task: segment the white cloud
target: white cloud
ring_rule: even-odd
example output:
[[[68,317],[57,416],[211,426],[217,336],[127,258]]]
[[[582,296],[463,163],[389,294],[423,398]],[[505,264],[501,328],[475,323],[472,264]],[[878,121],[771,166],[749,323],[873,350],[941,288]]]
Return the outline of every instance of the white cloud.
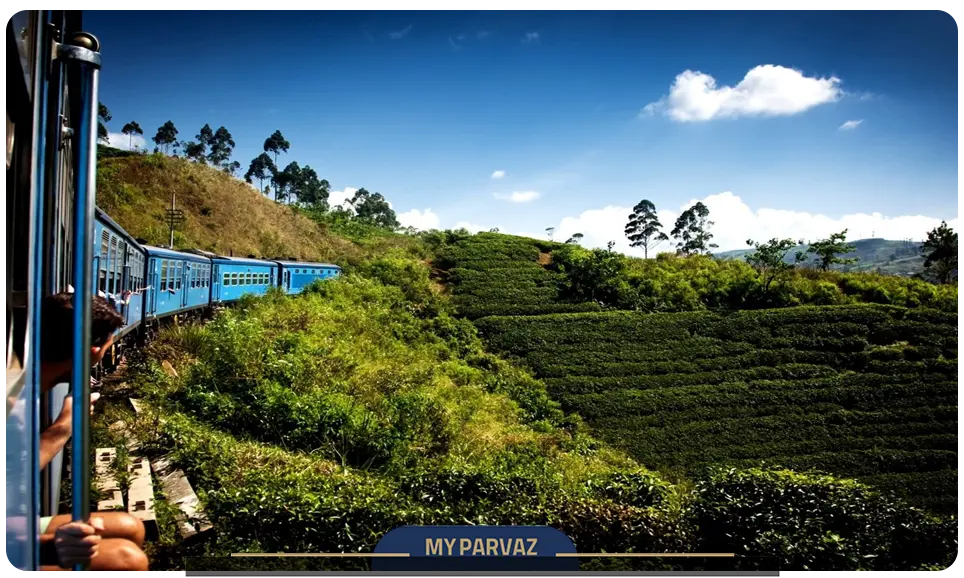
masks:
[[[463,221],[461,221],[456,223],[453,229],[465,229],[472,233],[476,233],[484,231],[488,231],[494,227],[479,225],[474,223]],[[501,232],[501,227],[497,226],[493,228],[499,228]]]
[[[842,124],[839,128],[841,130],[852,130],[858,127],[864,120],[848,120]]]
[[[329,202],[329,207],[334,208],[338,206],[342,206],[348,209],[352,208],[350,204],[346,202],[352,198],[358,189],[350,187],[346,187],[343,191],[330,191],[328,203]]]
[[[501,179],[505,177],[506,173],[504,170],[497,170],[492,173],[491,178],[494,179]]]
[[[492,33],[489,31],[483,30],[478,32],[477,32],[476,36],[479,40],[487,38]]]
[[[131,136],[120,133],[109,133],[108,136],[109,142],[109,146],[115,148],[123,150],[147,150],[146,139],[140,135],[133,135]]]
[[[538,32],[527,32],[522,39],[523,43],[533,43],[539,40],[540,36]]]
[[[710,229],[719,251],[748,248],[745,240],[750,239],[761,242],[774,238],[790,238],[795,240],[814,241],[844,229],[848,230],[847,237],[849,241],[874,237],[894,240],[911,239],[919,241],[926,237],[926,232],[940,224],[941,218],[920,215],[886,216],[879,213],[857,213],[834,217],[818,214],[771,208],[753,209],[730,191],[705,197],[701,199],[710,211],[710,220],[715,223]],[[615,241],[615,249],[628,254],[642,256],[642,248],[632,248],[622,232],[632,207],[608,206],[604,208],[587,210],[575,217],[565,217],[555,228],[554,239],[565,239],[577,232],[585,234],[582,245],[589,247],[605,247],[610,240]],[[667,235],[672,230],[675,220],[681,212],[696,202],[696,198],[674,210],[658,210],[658,216]],[[672,240],[659,246],[655,252],[673,250]],[[949,226],[957,229],[957,217],[947,220]]]
[[[843,91],[839,88],[840,80],[835,77],[826,78],[806,77],[800,71],[776,65],[760,65],[750,70],[736,86],[717,87],[716,80],[712,76],[698,71],[686,70],[677,76],[668,94],[656,102],[648,104],[642,109],[642,116],[649,116],[661,111],[677,122],[707,121],[719,118],[734,118],[750,116],[782,116],[798,114],[819,105],[832,102],[843,96]]]
[[[394,40],[398,40],[404,38],[411,31],[413,27],[412,25],[408,25],[407,27],[403,29],[398,31],[394,31],[389,33],[389,37]]]
[[[501,200],[508,200],[517,203],[523,203],[532,201],[537,199],[540,197],[540,193],[533,191],[515,191],[510,194],[500,193],[494,193],[494,198]]]
[[[417,209],[413,209],[400,214],[397,217],[400,224],[404,227],[413,227],[420,230],[438,229],[440,224],[439,216],[429,208],[422,211]]]

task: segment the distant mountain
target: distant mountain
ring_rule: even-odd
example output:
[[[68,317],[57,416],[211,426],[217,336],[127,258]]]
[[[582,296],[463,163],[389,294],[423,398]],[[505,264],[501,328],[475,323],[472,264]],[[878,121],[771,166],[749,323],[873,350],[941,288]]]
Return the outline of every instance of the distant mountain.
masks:
[[[844,255],[849,258],[859,258],[858,262],[852,265],[840,266],[834,266],[833,270],[848,271],[877,271],[881,273],[904,276],[910,276],[923,270],[924,259],[921,255],[921,242],[887,240],[879,238],[855,240],[847,243],[856,248],[855,252]],[[746,255],[752,252],[752,248],[715,253],[716,257],[722,259],[745,259]],[[801,245],[788,252],[786,261],[791,263],[797,251],[806,251],[809,245]],[[814,262],[814,255],[808,254],[808,263]]]

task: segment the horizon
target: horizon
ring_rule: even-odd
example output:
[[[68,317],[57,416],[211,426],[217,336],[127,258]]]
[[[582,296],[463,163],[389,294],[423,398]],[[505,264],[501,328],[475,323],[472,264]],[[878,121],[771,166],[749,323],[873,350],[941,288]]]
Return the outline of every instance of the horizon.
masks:
[[[473,12],[180,12],[87,11],[84,26],[103,41],[100,100],[112,110],[110,146],[126,150],[131,139],[117,133],[126,122],[137,121],[146,133],[134,143],[150,150],[156,127],[172,119],[182,140],[190,140],[204,124],[227,127],[237,144],[232,159],[240,162],[242,175],[269,134],[279,129],[292,146],[278,161],[310,165],[332,185],[330,204],[339,205],[360,187],[386,195],[403,226],[500,232],[544,239],[552,226],[557,240],[582,232],[584,246],[604,247],[611,239],[622,253],[640,256],[621,232],[633,205],[645,198],[654,202],[667,234],[681,211],[699,200],[708,206],[717,252],[745,249],[747,238],[819,238],[846,229],[858,238],[921,239],[943,220],[957,230],[957,27],[950,15],[940,12]],[[244,42],[267,29],[283,32],[269,44]],[[167,40],[144,45],[143,37]],[[232,46],[229,57],[216,46]]]

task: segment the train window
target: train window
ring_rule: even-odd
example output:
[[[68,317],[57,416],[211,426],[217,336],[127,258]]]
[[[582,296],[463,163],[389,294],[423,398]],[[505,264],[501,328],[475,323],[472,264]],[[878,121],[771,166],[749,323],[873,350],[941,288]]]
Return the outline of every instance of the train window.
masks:
[[[248,285],[252,284],[253,280],[253,275],[251,272],[247,272],[245,278],[245,284]]]
[[[116,263],[118,259],[117,250],[117,238],[111,234],[110,239],[110,246],[107,266],[108,272],[107,276],[108,280],[107,284],[108,286],[107,292],[111,294],[116,293],[116,286],[117,282],[116,277]]]
[[[159,290],[166,290],[167,286],[168,269],[168,265],[167,260],[161,260],[161,274],[160,278],[161,278]]]
[[[228,273],[224,273],[223,276],[222,286],[228,286],[229,284],[229,275]]]
[[[175,290],[180,290],[182,281],[183,273],[183,269],[184,263],[179,261],[178,261],[176,265],[176,274],[174,278],[175,286]]]
[[[120,293],[125,289],[123,283],[123,266],[126,261],[126,248],[125,244],[122,240],[118,239],[117,242],[116,257],[114,262],[115,284],[115,293]]]
[[[236,273],[232,273],[231,276],[231,285],[235,286],[238,285],[238,274]]]
[[[98,284],[101,291],[106,291],[107,287],[107,262],[109,247],[109,234],[106,230],[102,232],[101,243],[101,249],[98,268],[99,282]]]

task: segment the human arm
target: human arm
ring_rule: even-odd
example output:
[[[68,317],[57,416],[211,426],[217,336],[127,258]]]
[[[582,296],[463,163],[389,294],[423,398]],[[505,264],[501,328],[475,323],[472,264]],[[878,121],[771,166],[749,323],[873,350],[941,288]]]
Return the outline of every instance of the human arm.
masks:
[[[52,460],[63,448],[71,436],[72,428],[72,396],[68,395],[64,400],[63,409],[58,417],[40,436],[40,468],[42,472]],[[91,412],[93,412],[93,405],[99,397],[100,393],[93,393],[91,397]]]

